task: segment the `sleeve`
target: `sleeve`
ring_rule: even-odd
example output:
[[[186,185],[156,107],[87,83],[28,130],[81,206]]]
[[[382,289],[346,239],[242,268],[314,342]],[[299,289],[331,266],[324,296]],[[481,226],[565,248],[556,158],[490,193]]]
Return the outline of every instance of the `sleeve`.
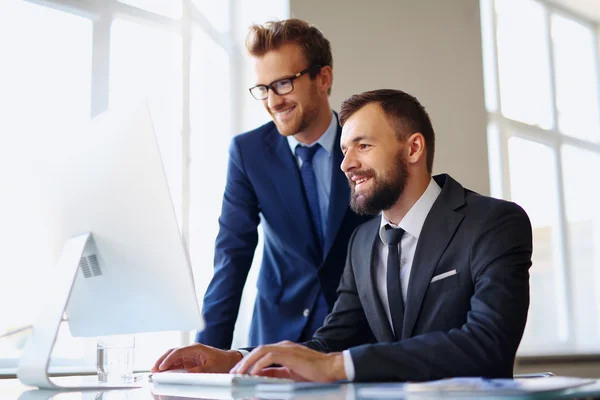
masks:
[[[469,252],[474,289],[466,322],[460,329],[453,329],[447,332],[440,331],[427,333],[397,342],[361,345],[350,349],[356,372],[355,381],[423,381],[455,376],[511,377],[515,355],[524,330],[529,304],[529,269],[531,265],[532,245],[532,232],[530,222],[525,212],[514,203],[502,202],[492,208],[482,220]]]
[[[351,354],[350,354],[349,350],[344,350],[343,352],[344,368],[347,378],[348,381],[353,381],[355,378],[355,370],[354,365]]]
[[[219,221],[219,232],[216,240],[214,264],[214,274],[205,294],[203,305],[203,312],[206,324],[205,329],[197,334],[196,341],[204,344],[223,349],[229,349],[232,341],[234,327],[238,314],[243,290],[253,258],[258,239],[257,227],[259,223],[259,206],[257,197],[245,170],[239,144],[234,137],[229,150],[229,160],[226,184]]]
[[[338,352],[365,343],[374,343],[375,339],[367,321],[357,290],[352,260],[352,255],[355,239],[360,225],[352,235],[349,242],[345,268],[337,292],[338,297],[332,311],[325,320],[324,324],[314,335],[312,340],[303,344],[309,348],[323,352]]]

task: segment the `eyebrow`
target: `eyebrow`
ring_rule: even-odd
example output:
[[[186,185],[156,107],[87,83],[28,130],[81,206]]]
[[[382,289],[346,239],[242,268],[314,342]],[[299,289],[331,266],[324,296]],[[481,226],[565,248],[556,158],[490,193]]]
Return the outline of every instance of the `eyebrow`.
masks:
[[[355,143],[359,142],[363,140],[372,140],[372,137],[367,135],[360,135],[362,136],[358,136],[352,139],[351,143]],[[348,147],[342,144],[341,147],[343,149]]]
[[[295,74],[291,74],[274,80],[267,84],[260,83],[256,83],[255,86],[269,86],[276,82],[283,80],[294,78]]]

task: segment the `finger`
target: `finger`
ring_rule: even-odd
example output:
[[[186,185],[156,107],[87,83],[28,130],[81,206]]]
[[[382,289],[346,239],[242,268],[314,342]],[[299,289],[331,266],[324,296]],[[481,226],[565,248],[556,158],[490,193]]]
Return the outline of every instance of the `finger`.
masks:
[[[264,369],[269,368],[273,364],[278,363],[278,359],[285,359],[285,357],[282,357],[280,353],[273,352],[269,352],[262,357],[254,363],[251,367],[249,371],[250,375],[260,375]],[[284,367],[288,367],[286,365],[280,364]]]
[[[173,350],[174,349],[169,349],[169,350],[162,354],[155,363],[151,369],[152,372],[157,372],[159,366],[162,362]]]
[[[259,375],[265,376],[269,376],[277,378],[291,379],[296,381],[305,382],[311,381],[310,380],[293,371],[286,367],[270,367],[266,368],[259,372]]]
[[[160,371],[176,368],[182,368],[184,364],[185,351],[184,348],[178,348],[173,350],[170,354],[167,355],[162,362],[158,367]]]
[[[167,358],[175,349],[176,348],[172,348],[167,351],[156,361],[154,365],[151,369],[151,372],[158,372],[160,371],[159,367],[162,363],[166,357]]]
[[[282,367],[276,367],[274,368],[268,368],[264,369],[261,371],[259,371],[259,375],[261,376],[279,378],[289,379],[293,379],[293,374],[288,368]]]
[[[289,371],[287,368],[281,367],[277,367],[275,368],[267,368],[261,371],[260,370],[260,375],[263,376],[267,377],[284,378],[288,378],[289,376]]]
[[[327,372],[319,369],[315,355],[308,357],[297,350],[299,349],[284,347],[279,347],[269,352],[259,359],[251,367],[250,375],[261,375],[264,370],[271,369],[270,365],[278,364],[286,368],[290,371],[289,378],[298,381],[327,381]],[[307,351],[312,352],[312,350],[305,349]]]
[[[274,351],[280,346],[276,345],[263,345],[259,346],[247,355],[240,360],[230,371],[230,373],[243,374],[247,374],[250,369],[254,363],[260,359],[266,354],[272,351]]]
[[[257,347],[251,352],[240,360],[228,373],[241,374],[247,374],[251,368],[257,361],[270,352],[277,351],[282,351],[290,354],[296,349],[302,349],[305,347],[290,341],[283,341],[278,343],[270,345],[262,345]]]

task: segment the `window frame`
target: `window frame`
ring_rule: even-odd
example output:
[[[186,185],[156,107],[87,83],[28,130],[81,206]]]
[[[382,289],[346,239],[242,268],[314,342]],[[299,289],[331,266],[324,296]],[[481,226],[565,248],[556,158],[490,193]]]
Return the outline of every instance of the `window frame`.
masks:
[[[512,137],[520,138],[544,145],[551,149],[556,162],[553,173],[555,177],[558,207],[557,252],[557,270],[561,284],[558,303],[563,307],[558,312],[566,327],[566,341],[554,344],[523,349],[519,349],[518,356],[557,355],[580,353],[589,355],[589,351],[581,351],[577,349],[574,306],[574,291],[572,279],[568,224],[566,210],[565,187],[563,170],[562,145],[568,145],[578,149],[592,152],[600,156],[600,140],[596,143],[564,134],[558,129],[558,117],[554,47],[552,40],[552,16],[556,14],[573,20],[589,28],[593,35],[593,47],[594,69],[596,73],[596,91],[600,100],[600,65],[598,43],[599,30],[597,24],[544,0],[533,0],[543,7],[546,20],[546,30],[545,34],[549,49],[548,60],[552,101],[552,127],[547,129],[510,119],[504,116],[502,112],[499,72],[497,27],[496,0],[480,0],[480,7],[486,99],[486,105],[488,117],[488,152],[489,156],[491,195],[498,198],[511,199],[511,187],[508,144]]]
[[[238,21],[240,12],[236,6],[238,0],[227,0],[228,16],[230,29],[224,32],[217,30],[191,0],[181,0],[183,8],[181,19],[161,15],[114,0],[105,0],[101,2],[93,0],[19,0],[86,18],[92,21],[92,47],[90,113],[90,119],[109,108],[110,73],[111,31],[112,22],[118,18],[177,32],[182,38],[182,92],[181,137],[182,175],[179,183],[182,191],[181,204],[175,206],[181,209],[181,233],[184,244],[189,250],[190,222],[190,193],[191,141],[190,104],[192,46],[195,27],[201,29],[206,35],[229,54],[231,65],[229,76],[230,85],[231,111],[232,115],[241,115],[243,103],[238,94],[241,90],[243,61],[241,46],[237,43],[239,34],[236,30],[234,21]],[[91,358],[96,356],[89,351],[81,358],[52,358],[50,372],[55,374],[68,373],[96,373],[89,368]],[[19,362],[18,358],[0,358],[0,376],[14,377]],[[212,275],[212,268],[194,268],[195,281],[210,279]],[[179,345],[184,346],[193,342],[194,332],[181,331]],[[232,118],[232,130],[238,133],[243,125],[239,118]]]

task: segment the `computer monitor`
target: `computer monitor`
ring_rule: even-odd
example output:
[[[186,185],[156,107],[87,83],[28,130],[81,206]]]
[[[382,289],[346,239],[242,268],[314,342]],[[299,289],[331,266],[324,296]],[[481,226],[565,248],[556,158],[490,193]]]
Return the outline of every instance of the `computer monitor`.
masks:
[[[148,106],[143,102],[125,110],[110,110],[94,118],[88,127],[63,146],[64,152],[50,154],[37,164],[43,186],[40,201],[45,203],[57,257],[56,265],[48,265],[54,271],[48,298],[38,299],[46,303],[20,359],[18,377],[26,384],[43,388],[63,388],[48,377],[47,368],[60,323],[65,311],[71,333],[75,338],[173,330],[185,331],[203,329],[203,322],[196,295],[190,262],[180,232]]]

